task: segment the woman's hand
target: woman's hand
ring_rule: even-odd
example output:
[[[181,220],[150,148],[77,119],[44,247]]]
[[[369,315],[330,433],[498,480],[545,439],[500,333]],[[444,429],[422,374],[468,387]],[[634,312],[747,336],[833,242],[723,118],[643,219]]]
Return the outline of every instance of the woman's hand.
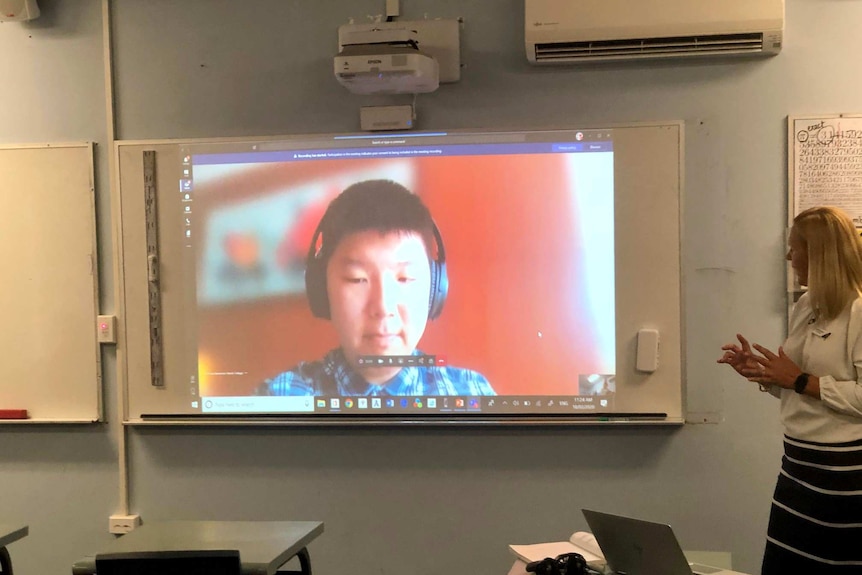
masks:
[[[777,354],[758,344],[750,344],[742,335],[736,334],[740,344],[728,344],[722,347],[725,353],[717,362],[728,364],[738,373],[750,381],[766,386],[777,385],[783,388],[792,389],[795,381],[802,371],[785,353],[782,347],[779,347]],[[760,354],[753,353],[752,347]]]
[[[792,389],[798,376],[802,374],[802,370],[784,352],[783,347],[779,347],[777,355],[767,348],[754,343],[753,346],[763,357],[755,355],[753,357],[760,367],[760,373],[754,377],[748,378],[752,381],[764,384],[775,384],[785,388]]]
[[[740,334],[736,334],[741,346],[734,343],[724,345],[721,349],[725,352],[716,362],[730,365],[737,373],[750,380],[755,377],[760,376],[763,368],[761,364],[752,352],[750,343]]]

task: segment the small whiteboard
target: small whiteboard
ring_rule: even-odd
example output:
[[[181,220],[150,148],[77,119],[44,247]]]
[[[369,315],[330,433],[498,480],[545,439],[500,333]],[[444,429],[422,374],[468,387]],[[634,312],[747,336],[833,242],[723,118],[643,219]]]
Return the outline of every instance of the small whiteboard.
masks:
[[[788,219],[789,225],[798,213],[810,207],[821,205],[830,205],[843,209],[852,217],[857,228],[862,227],[862,115],[849,115],[839,114],[819,116],[792,116],[788,118],[788,157],[789,201]]]
[[[0,423],[91,422],[101,420],[101,368],[95,321],[98,297],[97,288],[93,143],[69,143],[36,145],[0,146],[0,259],[3,263],[3,277],[0,287],[0,362],[4,368],[0,383],[0,409],[27,409],[28,420],[0,420]]]

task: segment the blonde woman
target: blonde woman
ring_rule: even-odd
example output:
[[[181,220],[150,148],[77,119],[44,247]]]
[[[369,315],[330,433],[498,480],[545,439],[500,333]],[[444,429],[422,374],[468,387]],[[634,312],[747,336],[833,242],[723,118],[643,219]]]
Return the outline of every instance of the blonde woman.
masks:
[[[729,364],[737,373],[779,398],[781,419],[784,429],[784,454],[771,509],[761,575],[796,573],[839,574],[862,573],[862,396],[862,243],[850,217],[834,207],[813,207],[796,216],[791,229],[787,256],[800,284],[808,288],[796,304],[790,318],[788,338],[776,353],[737,334],[738,343],[725,344],[719,363]]]

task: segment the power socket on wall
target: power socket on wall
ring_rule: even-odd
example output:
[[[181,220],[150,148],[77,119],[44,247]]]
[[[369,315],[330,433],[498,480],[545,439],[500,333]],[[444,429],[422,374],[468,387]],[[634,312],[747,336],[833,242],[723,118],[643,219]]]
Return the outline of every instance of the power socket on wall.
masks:
[[[113,534],[125,534],[132,531],[142,523],[140,516],[136,513],[131,515],[111,515],[109,518],[109,532]]]

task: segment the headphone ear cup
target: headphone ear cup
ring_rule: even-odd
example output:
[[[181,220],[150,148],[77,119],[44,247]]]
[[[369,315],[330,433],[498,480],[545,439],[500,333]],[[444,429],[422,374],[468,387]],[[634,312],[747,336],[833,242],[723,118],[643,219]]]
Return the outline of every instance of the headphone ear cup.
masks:
[[[555,559],[549,557],[539,561],[528,563],[525,569],[527,572],[536,573],[536,575],[556,575],[556,563]]]
[[[555,558],[555,570],[562,575],[587,575],[587,563],[582,554],[572,552],[560,555]]]
[[[308,257],[306,264],[305,279],[306,296],[312,313],[315,317],[323,319],[331,319],[331,315],[327,289],[326,270],[325,263],[317,258],[313,254]]]
[[[326,260],[318,258],[318,241],[322,236],[322,232],[326,215],[325,213],[313,234],[306,257],[305,278],[306,297],[313,316],[322,319],[332,319],[328,297],[326,273]]]
[[[439,229],[432,220],[432,230],[436,246],[436,255],[434,259],[431,263],[431,288],[429,296],[429,319],[434,320],[440,315],[448,295],[449,281],[446,266],[446,255],[442,237]]]
[[[441,313],[447,297],[449,284],[445,262],[433,261],[431,264],[431,286],[429,308],[429,319],[436,319]]]

